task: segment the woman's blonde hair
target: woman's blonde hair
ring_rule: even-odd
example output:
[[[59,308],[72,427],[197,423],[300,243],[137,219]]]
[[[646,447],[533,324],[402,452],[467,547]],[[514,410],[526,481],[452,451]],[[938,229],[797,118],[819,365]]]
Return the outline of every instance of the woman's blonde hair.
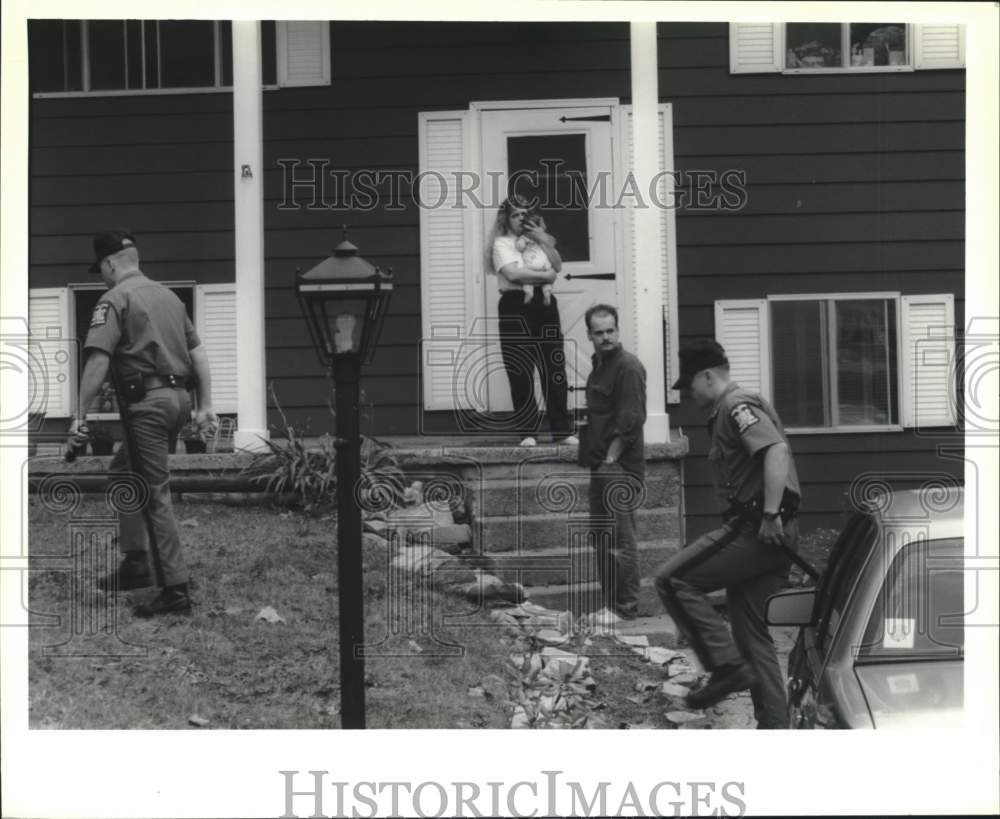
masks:
[[[514,210],[524,210],[531,214],[535,213],[535,207],[525,198],[516,194],[504,200],[498,210],[492,227],[486,239],[484,251],[484,269],[487,274],[497,274],[493,262],[493,248],[496,238],[509,234],[509,215]]]

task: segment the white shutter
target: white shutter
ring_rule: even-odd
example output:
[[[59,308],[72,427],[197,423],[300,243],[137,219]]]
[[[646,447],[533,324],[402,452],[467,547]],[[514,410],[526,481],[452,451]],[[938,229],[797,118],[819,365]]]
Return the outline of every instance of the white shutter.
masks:
[[[216,413],[236,413],[238,409],[237,378],[237,326],[236,283],[219,284],[199,285],[196,290],[195,321],[197,332],[207,352],[212,382],[212,404]]]
[[[725,349],[730,365],[730,377],[743,387],[771,401],[771,367],[768,301],[761,299],[747,300],[720,300],[715,302],[715,338]]]
[[[730,73],[750,73],[781,72],[784,66],[784,23],[731,23],[729,27],[730,55]]]
[[[71,417],[73,404],[74,374],[78,359],[78,343],[70,336],[68,302],[68,292],[66,288],[29,289],[29,336],[24,339],[24,360],[28,370],[29,413],[44,412],[47,418]],[[16,339],[5,340],[8,347],[21,346]]]
[[[672,130],[672,108],[670,104],[659,104],[658,109],[658,171],[664,172],[658,180],[656,195],[658,203],[668,205],[660,210],[662,226],[660,253],[661,286],[660,295],[664,319],[664,360],[667,403],[679,403],[679,392],[669,389],[680,373],[677,352],[679,343],[677,293],[676,238],[674,175],[674,164]],[[627,173],[633,166],[632,106],[621,106],[625,130],[623,167]],[[634,220],[631,209],[625,209],[625,232],[626,255],[631,270],[635,271],[637,262]],[[633,274],[631,278],[633,288],[629,296],[631,304],[631,327],[638,327],[638,278]],[[644,198],[649,193],[640,186]]]
[[[965,67],[965,25],[913,25],[914,62],[914,69],[921,70],[961,68]]]
[[[276,21],[276,52],[278,85],[283,87],[329,85],[331,81],[330,28],[329,21]]]
[[[951,426],[956,423],[955,402],[956,404],[954,302],[952,294],[901,296],[901,343],[900,360],[902,390],[900,397],[900,407],[903,427],[928,427]]]
[[[422,112],[418,115],[418,147],[420,182],[416,195],[420,197],[419,217],[421,260],[422,347],[421,364],[424,410],[469,409],[471,398],[464,386],[467,382],[462,372],[461,361],[469,362],[467,291],[472,263],[483,264],[470,256],[471,243],[469,233],[473,211],[468,207],[455,207],[460,172],[468,170],[468,112],[464,111]]]

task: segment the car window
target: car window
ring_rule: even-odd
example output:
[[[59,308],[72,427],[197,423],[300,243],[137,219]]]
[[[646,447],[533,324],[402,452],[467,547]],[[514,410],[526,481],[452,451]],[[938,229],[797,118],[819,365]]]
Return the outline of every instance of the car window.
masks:
[[[878,531],[875,523],[869,516],[858,514],[849,521],[834,545],[829,562],[820,586],[817,612],[818,616],[817,640],[821,649],[828,648],[861,570],[869,556]]]
[[[910,660],[920,656],[961,658],[964,644],[964,605],[963,538],[931,540],[917,540],[903,548],[894,558],[875,604],[858,657],[903,659]]]

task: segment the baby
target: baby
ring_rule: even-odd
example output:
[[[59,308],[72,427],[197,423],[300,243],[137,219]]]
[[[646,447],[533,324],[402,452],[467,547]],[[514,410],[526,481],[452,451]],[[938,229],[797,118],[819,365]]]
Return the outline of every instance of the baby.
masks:
[[[526,236],[522,235],[517,238],[515,245],[516,249],[522,253],[522,265],[532,271],[543,272],[551,272],[552,268],[547,255],[539,244]],[[552,284],[543,284],[542,289],[544,304],[550,306],[553,289]],[[530,303],[534,294],[534,285],[524,284],[522,288],[524,292],[524,304]]]

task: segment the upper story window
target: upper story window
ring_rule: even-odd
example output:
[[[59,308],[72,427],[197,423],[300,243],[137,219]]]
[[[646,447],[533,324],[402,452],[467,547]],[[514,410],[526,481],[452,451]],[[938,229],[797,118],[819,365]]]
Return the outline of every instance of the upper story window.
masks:
[[[816,74],[896,72],[933,69],[964,68],[965,26],[910,24],[898,22],[866,23],[787,22],[783,23],[730,23],[730,73],[755,73]]]
[[[145,93],[228,88],[232,87],[232,21],[168,20],[30,20],[29,25],[30,90],[34,94],[98,94]],[[330,83],[329,24],[325,21],[261,21],[262,82],[264,86],[321,85]]]

